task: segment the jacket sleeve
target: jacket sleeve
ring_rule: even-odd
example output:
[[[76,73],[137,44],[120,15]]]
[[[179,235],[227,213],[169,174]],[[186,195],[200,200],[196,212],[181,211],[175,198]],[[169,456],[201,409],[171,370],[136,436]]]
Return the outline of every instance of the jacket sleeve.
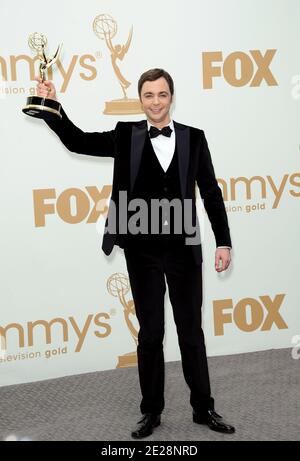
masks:
[[[115,130],[100,132],[85,132],[73,124],[73,123],[67,116],[64,110],[61,108],[62,119],[53,121],[46,121],[47,125],[56,133],[66,148],[72,152],[93,156],[110,157],[115,157],[116,153],[116,128]]]
[[[210,153],[204,132],[201,130],[201,136],[200,155],[196,180],[198,185],[201,197],[213,230],[216,242],[216,246],[227,246],[232,247],[228,222],[227,215],[221,191],[216,179],[213,165]]]

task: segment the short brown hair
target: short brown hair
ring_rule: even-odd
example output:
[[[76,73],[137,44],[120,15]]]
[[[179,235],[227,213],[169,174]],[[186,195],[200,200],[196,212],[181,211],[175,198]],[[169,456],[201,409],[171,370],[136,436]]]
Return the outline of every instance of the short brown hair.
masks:
[[[158,68],[154,68],[147,71],[142,74],[139,79],[138,84],[138,91],[140,98],[141,96],[141,92],[143,84],[147,81],[154,81],[162,77],[167,81],[171,95],[173,96],[174,92],[174,83],[172,78],[168,72],[167,72],[163,69]]]

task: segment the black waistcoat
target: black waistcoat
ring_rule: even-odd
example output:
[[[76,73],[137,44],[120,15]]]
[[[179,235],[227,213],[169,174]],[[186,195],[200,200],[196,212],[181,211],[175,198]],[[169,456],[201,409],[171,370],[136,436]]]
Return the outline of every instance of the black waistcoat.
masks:
[[[117,244],[122,247],[127,243],[160,243],[165,242],[179,244],[184,244],[184,238],[185,236],[183,222],[183,213],[178,161],[177,148],[176,146],[170,165],[165,173],[155,153],[149,136],[147,134],[142,156],[141,163],[131,197],[131,199],[142,199],[148,204],[148,224],[147,229],[148,233],[144,234],[140,233],[133,235],[129,233],[126,235],[118,235]],[[174,227],[174,211],[172,206],[166,206],[165,209],[160,208],[159,213],[158,233],[151,233],[151,199],[162,200],[167,198],[167,203],[175,199],[181,202],[181,210],[177,209],[177,215],[181,221],[181,231],[179,235],[180,227]],[[128,211],[128,221],[137,211]],[[165,227],[166,220],[168,224]]]

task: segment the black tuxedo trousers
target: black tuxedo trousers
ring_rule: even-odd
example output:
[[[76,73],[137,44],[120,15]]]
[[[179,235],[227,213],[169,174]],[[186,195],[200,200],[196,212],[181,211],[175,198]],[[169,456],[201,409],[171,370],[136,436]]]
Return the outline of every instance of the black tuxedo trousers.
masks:
[[[139,377],[142,396],[140,407],[142,413],[161,413],[164,408],[164,384],[165,380],[163,343],[164,337],[164,301],[167,285],[177,332],[182,361],[182,366],[185,379],[190,389],[190,402],[194,410],[200,413],[214,408],[214,401],[211,394],[204,336],[201,324],[202,286],[202,264],[196,264],[190,246],[181,245],[166,239],[145,245],[141,243],[128,243],[124,248],[125,257],[137,316],[140,326],[137,352]]]

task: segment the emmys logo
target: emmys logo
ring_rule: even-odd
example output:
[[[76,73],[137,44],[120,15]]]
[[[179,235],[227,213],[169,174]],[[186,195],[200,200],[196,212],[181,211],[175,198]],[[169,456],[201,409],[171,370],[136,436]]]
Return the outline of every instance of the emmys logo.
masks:
[[[119,44],[113,45],[112,40],[117,32],[117,23],[109,14],[100,14],[93,20],[93,31],[99,39],[104,40],[111,54],[111,60],[114,72],[122,89],[123,94],[123,98],[106,102],[105,107],[104,114],[114,115],[137,114],[143,113],[139,99],[129,99],[127,96],[127,90],[131,84],[122,74],[120,69],[118,66],[118,61],[122,61],[127,53],[131,44],[133,28],[131,27],[126,43],[123,45]]]
[[[270,69],[270,65],[277,50],[275,49],[268,49],[263,56],[260,50],[250,50],[250,55],[241,51],[234,52],[228,55],[223,62],[223,55],[222,51],[208,52],[203,52],[202,55],[203,81],[203,89],[213,89],[213,78],[221,77],[222,73],[227,83],[232,86],[237,87],[242,87],[250,83],[249,87],[259,87],[264,79],[268,86],[279,86],[273,74]],[[222,65],[218,65],[215,63],[223,63]]]
[[[241,200],[252,200],[255,194],[256,198],[272,200],[272,209],[277,209],[285,192],[296,198],[300,196],[300,191],[294,190],[294,188],[289,188],[289,185],[299,189],[300,187],[300,173],[295,173],[293,174],[284,174],[283,177],[278,180],[273,179],[273,177],[267,174],[266,178],[258,175],[249,178],[241,176],[236,178],[232,177],[227,181],[220,178],[217,179],[218,183],[221,188],[223,196],[225,202],[229,201],[233,202],[237,200],[237,196],[242,195]],[[248,213],[254,210],[265,209],[265,203],[261,204],[253,205],[246,205],[244,210]],[[237,206],[235,207],[227,206],[226,209],[228,212],[233,211],[242,211],[242,208]]]
[[[11,81],[15,81],[18,79],[17,74],[17,62],[27,61],[29,69],[30,80],[34,80],[36,74],[35,69],[35,63],[39,61],[39,75],[43,82],[46,78],[46,71],[48,80],[53,80],[53,75],[52,66],[56,62],[58,70],[63,78],[63,83],[60,89],[61,92],[65,92],[69,83],[78,59],[78,55],[73,56],[70,66],[66,69],[63,67],[62,63],[59,59],[59,55],[61,50],[61,44],[57,49],[53,57],[47,58],[45,54],[45,48],[47,44],[47,38],[42,34],[36,32],[31,34],[28,41],[29,47],[37,54],[33,59],[26,55],[10,56],[8,63],[4,57],[0,56],[0,75],[4,81],[8,81],[8,71],[10,66]],[[87,60],[96,61],[95,57],[91,55],[84,55],[79,58],[79,63],[83,68],[87,68],[92,74],[91,76],[87,76],[82,72],[79,74],[82,79],[87,80],[91,80],[95,78],[97,74],[97,70],[92,66],[86,63]],[[5,90],[1,88],[0,97],[2,93],[4,94],[12,94],[25,93],[25,88],[10,88],[6,87]],[[36,116],[35,113],[28,110],[26,114]],[[30,88],[30,94],[35,95],[35,89]],[[28,109],[37,109],[34,107],[28,107]]]
[[[49,321],[40,319],[40,320],[27,322],[26,327],[19,323],[11,323],[5,326],[0,326],[0,342],[1,348],[0,352],[4,353],[7,349],[8,341],[7,337],[9,331],[14,331],[14,337],[17,332],[18,344],[20,348],[35,346],[35,339],[34,332],[37,327],[43,327],[45,344],[52,344],[54,340],[52,340],[54,325],[59,325],[61,335],[59,335],[57,329],[55,329],[55,342],[58,340],[69,341],[70,332],[74,332],[77,340],[75,347],[75,352],[80,352],[87,337],[87,333],[92,328],[92,324],[97,327],[101,327],[102,331],[96,330],[92,331],[97,338],[104,338],[110,335],[111,331],[111,326],[106,322],[102,320],[102,318],[107,320],[110,318],[109,314],[105,313],[89,314],[86,318],[82,327],[79,326],[75,318],[72,316],[67,319],[61,318],[55,318]],[[39,331],[38,337],[40,338],[41,334]]]
[[[97,76],[97,70],[91,63],[96,62],[97,58],[90,54],[86,54],[82,55],[73,55],[68,65],[64,57],[64,65],[58,57],[56,64],[59,73],[62,78],[62,83],[58,91],[64,93],[67,89],[71,79],[75,73],[76,69],[79,67],[78,75],[82,79],[87,81],[94,80]],[[25,54],[21,54],[19,55],[11,55],[7,58],[0,56],[0,76],[4,82],[16,82],[19,78],[19,67],[24,75],[24,61],[28,67],[29,79],[33,81],[36,75],[35,64],[40,61],[39,56],[32,57]],[[25,94],[25,88],[15,88],[6,86],[4,90],[4,94]],[[49,80],[53,80],[53,71],[51,67],[47,71],[47,77]]]
[[[138,343],[138,333],[137,329],[134,324],[136,321],[136,313],[133,299],[126,300],[125,296],[128,292],[130,288],[128,277],[120,273],[113,273],[107,281],[107,291],[113,296],[118,298],[123,308],[124,317],[126,325],[135,343],[135,350]],[[120,368],[132,366],[137,366],[137,359],[136,350],[133,351],[118,357],[118,363],[116,368]]]
[[[267,295],[259,296],[259,300],[250,297],[242,299],[235,305],[232,299],[213,300],[214,326],[214,330],[215,336],[224,336],[224,324],[235,323],[238,329],[245,332],[252,332],[260,329],[260,331],[270,331],[274,323],[278,329],[288,329],[288,326],[282,317],[279,312],[286,294],[277,294],[272,302],[271,298]]]

